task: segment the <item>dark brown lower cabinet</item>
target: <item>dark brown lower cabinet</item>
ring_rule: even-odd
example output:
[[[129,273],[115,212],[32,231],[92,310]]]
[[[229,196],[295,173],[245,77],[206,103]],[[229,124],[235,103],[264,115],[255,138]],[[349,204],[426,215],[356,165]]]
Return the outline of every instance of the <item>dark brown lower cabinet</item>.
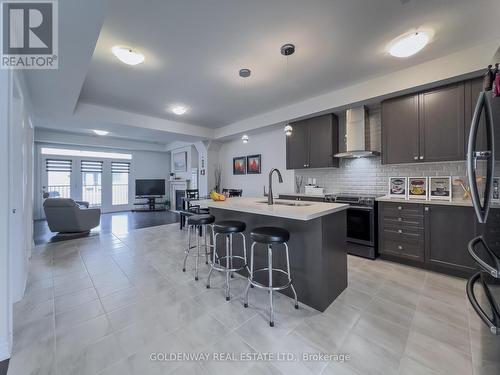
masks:
[[[482,231],[475,221],[475,215],[472,207],[467,207],[420,203],[403,203],[379,202],[379,251],[381,258],[392,260],[457,276],[468,277],[477,268],[467,250],[468,242]]]
[[[424,205],[425,227],[425,259],[426,263],[433,264],[439,267],[445,267],[472,273],[477,266],[467,251],[467,246],[470,240],[476,236],[477,230],[475,215],[473,207],[442,206],[444,205]]]

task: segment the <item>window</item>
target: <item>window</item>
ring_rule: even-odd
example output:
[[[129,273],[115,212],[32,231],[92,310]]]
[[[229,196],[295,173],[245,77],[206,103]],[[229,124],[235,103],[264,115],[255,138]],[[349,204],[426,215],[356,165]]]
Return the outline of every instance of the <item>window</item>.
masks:
[[[118,159],[124,159],[131,160],[133,155],[129,154],[110,152],[90,151],[86,151],[69,149],[53,148],[43,147],[40,152],[44,155],[61,155],[68,156],[91,157],[99,158]]]
[[[81,161],[82,179],[82,197],[83,201],[89,202],[89,206],[100,206],[102,199],[102,171],[103,161]]]
[[[72,161],[70,160],[46,159],[47,185],[47,189],[45,193],[48,193],[48,197],[55,198],[57,197],[62,198],[70,198],[71,194],[71,181]]]
[[[112,205],[125,205],[129,203],[129,181],[130,163],[124,162],[111,162],[112,180]]]

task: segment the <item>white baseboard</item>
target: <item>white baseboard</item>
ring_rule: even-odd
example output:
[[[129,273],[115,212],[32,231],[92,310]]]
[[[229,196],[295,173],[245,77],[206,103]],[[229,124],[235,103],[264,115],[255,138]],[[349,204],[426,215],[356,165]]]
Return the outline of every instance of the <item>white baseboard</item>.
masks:
[[[10,358],[11,354],[10,350],[10,346],[9,343],[5,342],[4,343],[0,343],[0,361]]]

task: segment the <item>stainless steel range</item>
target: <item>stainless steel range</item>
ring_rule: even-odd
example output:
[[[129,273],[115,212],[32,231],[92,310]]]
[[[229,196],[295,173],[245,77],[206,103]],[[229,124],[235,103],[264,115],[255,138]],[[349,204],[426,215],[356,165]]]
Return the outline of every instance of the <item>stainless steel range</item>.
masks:
[[[377,205],[375,200],[376,196],[339,194],[328,196],[324,199],[328,202],[343,203],[351,205],[347,211],[347,253],[367,258],[374,259],[378,256],[377,247]]]

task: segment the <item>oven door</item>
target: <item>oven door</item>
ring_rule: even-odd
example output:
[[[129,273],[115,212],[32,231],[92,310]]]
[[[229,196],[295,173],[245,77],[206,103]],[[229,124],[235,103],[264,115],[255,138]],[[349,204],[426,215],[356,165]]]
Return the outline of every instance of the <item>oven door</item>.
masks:
[[[355,206],[351,206],[347,211],[347,241],[363,245],[374,246],[375,242],[374,238],[375,234],[374,221],[374,207]]]

